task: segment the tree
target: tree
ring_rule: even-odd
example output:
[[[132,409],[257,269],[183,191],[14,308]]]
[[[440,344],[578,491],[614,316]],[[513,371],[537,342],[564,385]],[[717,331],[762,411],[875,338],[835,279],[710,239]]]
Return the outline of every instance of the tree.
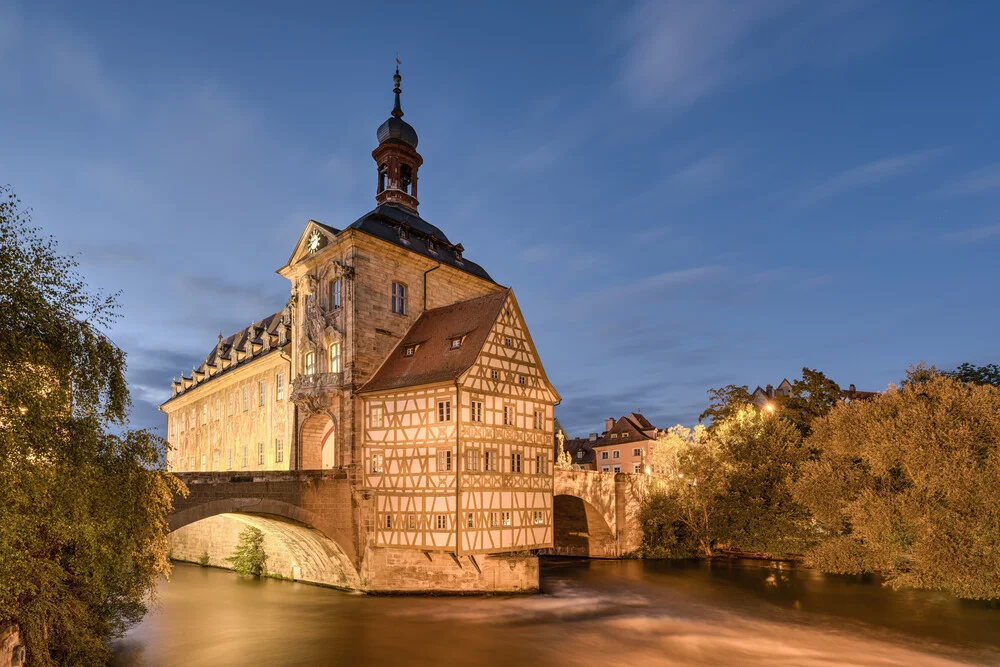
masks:
[[[775,399],[777,413],[784,419],[788,420],[799,430],[803,437],[807,437],[811,430],[811,426],[814,420],[829,413],[832,408],[842,400],[843,394],[839,385],[825,376],[822,372],[807,368],[802,368],[802,378],[793,382],[790,396],[777,395]]]
[[[679,424],[665,430],[649,448],[649,457],[647,462],[651,469],[652,473],[673,478],[682,473],[681,466],[681,455],[690,448],[702,444],[707,441],[707,428],[700,424],[690,429]]]
[[[764,552],[772,554],[801,553],[806,548],[808,512],[792,495],[792,486],[809,455],[793,422],[749,407],[724,420],[712,435],[717,444],[720,459],[726,464],[726,478],[717,500],[718,517],[714,532],[716,540],[734,550]]]
[[[125,354],[108,339],[105,329],[117,316],[116,298],[89,291],[72,258],[58,255],[54,240],[42,237],[30,224],[30,216],[8,187],[0,187],[0,620],[18,623],[24,636],[30,665],[103,664],[108,657],[107,642],[142,617],[158,576],[168,572],[166,520],[174,495],[183,489],[165,469],[164,443],[148,432],[126,429],[130,403],[125,377]]]
[[[1000,485],[1000,388],[974,384],[941,375],[931,375],[920,381],[893,388],[869,401],[838,404],[827,416],[816,421],[808,444],[821,452],[819,459],[804,465],[793,495],[809,508],[825,539],[806,554],[808,563],[824,571],[843,573],[881,572],[891,586],[946,590],[962,598],[1000,598]]]
[[[714,428],[716,424],[745,407],[753,404],[753,399],[746,385],[728,385],[721,388],[709,389],[710,405],[699,416],[698,421],[702,422],[707,418],[711,418],[710,430]]]
[[[265,537],[264,532],[253,526],[249,526],[240,533],[237,546],[232,556],[226,558],[227,562],[231,563],[234,571],[241,575],[257,577],[265,576],[267,572],[267,556],[263,546]]]
[[[989,364],[981,366],[977,366],[967,362],[960,365],[955,369],[944,374],[965,383],[969,383],[983,385],[991,385],[995,387],[1000,387],[1000,365],[996,364]]]
[[[810,535],[807,510],[792,495],[792,486],[808,453],[797,430],[790,422],[752,407],[747,406],[715,423],[715,429],[700,431],[675,427],[673,434],[654,447],[654,452],[667,474],[654,476],[655,489],[639,513],[644,535],[641,552],[646,558],[710,556],[718,550],[756,551],[776,554],[801,553],[807,545]]]

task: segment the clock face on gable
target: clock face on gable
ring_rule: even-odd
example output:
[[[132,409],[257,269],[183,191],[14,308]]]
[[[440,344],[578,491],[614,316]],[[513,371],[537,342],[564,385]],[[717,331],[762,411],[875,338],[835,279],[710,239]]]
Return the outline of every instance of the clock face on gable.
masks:
[[[325,239],[319,231],[314,230],[307,240],[307,247],[310,252],[315,252],[321,248],[324,244]]]

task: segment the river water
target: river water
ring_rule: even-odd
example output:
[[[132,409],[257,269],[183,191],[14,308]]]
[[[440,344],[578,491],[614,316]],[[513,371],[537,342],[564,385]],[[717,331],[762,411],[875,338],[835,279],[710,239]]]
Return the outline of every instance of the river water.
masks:
[[[541,595],[501,597],[372,597],[284,581],[243,579],[227,571],[177,563],[169,582],[160,585],[157,602],[147,618],[114,646],[117,667],[288,665],[305,666],[346,665],[709,665],[829,667],[833,665],[909,666],[971,664],[1000,665],[1000,609],[984,603],[962,602],[944,594],[886,589],[874,578],[823,575],[803,568],[749,561],[693,562],[601,561],[542,559]]]

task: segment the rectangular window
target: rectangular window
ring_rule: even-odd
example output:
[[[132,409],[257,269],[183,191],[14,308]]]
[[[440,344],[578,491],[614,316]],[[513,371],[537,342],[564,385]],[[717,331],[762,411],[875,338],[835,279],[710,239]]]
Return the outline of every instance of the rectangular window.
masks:
[[[243,387],[243,411],[245,412],[249,410],[250,392],[249,387]]]
[[[475,422],[482,422],[483,403],[478,401],[471,401],[471,408],[470,421]]]
[[[612,454],[612,458],[616,459],[620,458],[620,454],[619,450],[613,450]]]
[[[607,460],[609,457],[609,453],[606,451],[602,451],[601,454],[601,459],[603,460]]]
[[[514,410],[513,406],[507,405],[503,405],[503,425],[514,425]]]
[[[247,468],[249,464],[249,450],[248,445],[244,445],[242,452],[242,467]]]
[[[339,342],[330,345],[329,368],[329,372],[333,373],[337,373],[341,372],[341,357],[340,353],[341,347]]]
[[[608,472],[610,471],[609,466],[603,466],[602,468],[602,472]]]
[[[384,454],[381,452],[373,452],[371,456],[371,469],[370,467],[371,474],[382,474],[384,471]]]
[[[501,512],[502,524],[504,526],[511,526],[512,522],[511,513],[509,512]]]
[[[474,528],[474,514],[470,512],[470,513],[467,514],[467,528],[471,529]]]
[[[519,384],[524,385],[526,384],[526,378],[524,375],[520,375],[519,378]]]
[[[258,403],[259,407],[263,407],[265,405],[266,391],[266,381],[259,381],[259,398]]]
[[[493,450],[487,450],[485,453],[485,470],[489,472],[496,472],[498,467],[497,461],[499,457],[497,451]]]
[[[438,422],[446,422],[450,421],[450,401],[438,401]]]
[[[409,514],[407,517],[407,526],[409,530],[414,530],[416,526],[416,518],[415,514]]]
[[[404,315],[406,314],[406,287],[403,283],[393,282],[392,285],[392,299],[391,304],[393,313]]]
[[[203,425],[207,424],[208,418],[208,406],[207,404],[203,404],[202,409],[202,423]]]
[[[543,512],[541,511],[533,511],[533,523],[536,525],[541,525],[544,523]]]
[[[533,427],[537,430],[542,430],[544,427],[544,411],[535,410],[534,413]]]
[[[610,437],[614,439],[616,439],[618,436],[618,434],[616,433],[612,433]]]
[[[439,530],[443,530],[447,529],[447,515],[442,514],[438,514],[436,517],[436,528]]]
[[[452,338],[450,345],[450,349],[454,350],[460,348],[462,343],[462,339],[460,338],[454,338],[453,340]]]
[[[282,463],[284,455],[283,443],[283,439],[276,439],[275,452],[275,459],[276,463]]]
[[[521,473],[521,453],[515,453],[511,455],[511,462],[510,473]]]
[[[479,452],[475,449],[467,449],[465,452],[465,470],[469,472],[478,472],[479,466]]]
[[[207,456],[204,454],[202,454],[201,459],[201,471],[203,472],[207,471]]]
[[[640,473],[642,472],[640,463],[634,463],[633,466],[633,472],[636,473]]]
[[[545,459],[545,455],[541,454],[537,454],[535,457],[535,470],[536,474],[545,474],[546,470]]]
[[[341,279],[338,278],[332,281],[330,285],[330,307],[333,309],[338,309],[341,305]]]
[[[387,529],[391,529],[392,527],[392,517],[390,514],[386,514],[385,519],[385,528]]]
[[[489,527],[494,528],[499,525],[498,516],[498,512],[491,512],[489,516]]]
[[[315,352],[307,352],[305,356],[305,363],[304,374],[308,375],[312,375],[316,373],[316,369]]]
[[[276,375],[276,400],[280,401],[284,400],[284,374],[282,373]]]
[[[372,406],[370,414],[370,428],[383,428],[383,420],[384,410],[382,406]]]
[[[215,420],[217,421],[221,419],[221,399],[217,398],[215,402]]]
[[[213,471],[219,471],[220,467],[220,455],[218,451],[213,452]]]
[[[514,346],[513,345],[513,341],[510,337],[506,337],[505,336],[504,341],[505,346],[510,347]]]
[[[409,345],[404,348],[404,357],[413,357],[416,347],[415,345]]]
[[[265,445],[262,441],[258,446],[258,465],[265,465]]]
[[[452,469],[452,451],[449,449],[445,450],[439,450],[437,453],[437,472],[450,472]]]
[[[613,472],[617,473],[621,472],[621,468],[619,465],[615,465],[614,467],[613,465]]]
[[[642,449],[640,448],[634,448],[633,451],[633,457],[641,457],[642,455]]]
[[[491,379],[494,380],[499,380],[499,373],[498,371],[494,369],[495,370],[491,370]]]

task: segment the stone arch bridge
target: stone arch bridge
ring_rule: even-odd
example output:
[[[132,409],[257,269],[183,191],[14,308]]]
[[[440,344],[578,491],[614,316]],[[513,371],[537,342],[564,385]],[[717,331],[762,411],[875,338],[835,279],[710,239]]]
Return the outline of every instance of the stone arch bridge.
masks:
[[[242,474],[230,472],[176,473],[189,489],[188,496],[174,498],[174,508],[168,519],[170,531],[185,531],[183,540],[172,540],[172,549],[184,549],[184,553],[173,553],[174,557],[197,562],[203,553],[232,552],[239,532],[248,524],[264,532],[266,552],[277,555],[277,562],[269,564],[269,569],[294,578],[347,589],[364,589],[367,573],[363,491],[357,498],[345,469],[306,471],[273,471]],[[636,516],[648,486],[648,477],[640,474],[560,470],[554,471],[554,546],[543,554],[613,559],[638,548],[642,536]]]

